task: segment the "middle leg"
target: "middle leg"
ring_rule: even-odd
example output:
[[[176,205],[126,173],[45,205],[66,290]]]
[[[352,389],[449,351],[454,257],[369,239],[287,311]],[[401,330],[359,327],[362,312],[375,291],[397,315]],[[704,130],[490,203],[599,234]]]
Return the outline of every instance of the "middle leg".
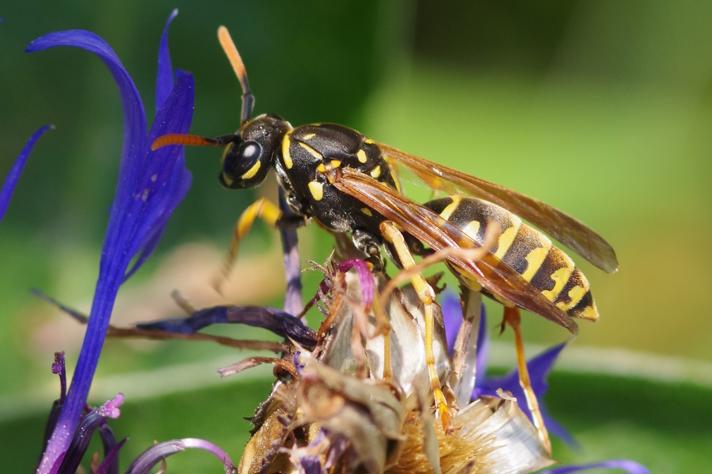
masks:
[[[411,283],[424,307],[426,363],[435,404],[443,426],[447,430],[450,424],[450,415],[447,401],[443,393],[441,384],[437,373],[433,348],[434,332],[434,317],[435,293],[432,287],[421,274],[417,273],[411,277]],[[393,247],[402,266],[406,269],[415,265],[415,261],[402,233],[395,224],[389,221],[385,221],[381,224],[380,229],[384,237]]]

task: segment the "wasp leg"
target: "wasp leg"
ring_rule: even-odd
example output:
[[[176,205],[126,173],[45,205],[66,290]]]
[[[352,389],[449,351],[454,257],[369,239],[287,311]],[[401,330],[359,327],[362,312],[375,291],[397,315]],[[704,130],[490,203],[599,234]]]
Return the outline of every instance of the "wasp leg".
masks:
[[[433,395],[443,428],[447,430],[450,424],[450,415],[447,402],[442,390],[436,368],[433,348],[435,295],[433,287],[417,272],[411,279],[411,283],[424,307],[426,362]],[[385,221],[379,226],[385,239],[392,245],[403,268],[414,266],[415,262],[403,235],[393,222]]]
[[[512,327],[514,332],[517,361],[520,385],[525,395],[527,405],[531,413],[540,440],[548,453],[551,453],[551,444],[548,433],[544,423],[537,399],[531,384],[529,373],[526,361],[520,323],[521,319],[519,308],[513,307],[505,306],[504,313],[503,324],[507,324]]]
[[[303,218],[299,216],[291,217],[293,216],[285,217],[276,205],[264,198],[260,198],[245,209],[236,223],[228,254],[225,259],[221,273],[213,283],[214,288],[219,292],[223,283],[229,275],[236,259],[240,242],[252,227],[256,219],[260,218],[272,227],[277,227],[290,224],[297,225],[303,222]]]
[[[360,229],[357,229],[352,232],[352,241],[355,248],[364,255],[366,260],[373,265],[374,272],[382,271],[384,267],[384,262],[380,250],[380,242],[375,236],[368,232]]]

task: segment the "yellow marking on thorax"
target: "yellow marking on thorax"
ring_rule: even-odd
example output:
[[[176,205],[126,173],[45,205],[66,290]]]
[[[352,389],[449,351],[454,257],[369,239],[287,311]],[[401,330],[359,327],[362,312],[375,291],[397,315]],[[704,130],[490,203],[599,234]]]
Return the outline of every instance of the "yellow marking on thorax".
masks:
[[[563,311],[567,311],[571,309],[576,306],[586,293],[588,289],[582,286],[575,286],[568,292],[569,302],[560,302],[555,305]]]
[[[368,208],[367,207],[363,207],[362,209],[361,207],[361,212],[366,215],[370,217],[374,216],[373,215],[372,211]]]
[[[378,165],[372,169],[370,173],[371,177],[375,178],[376,179],[380,177],[381,173],[381,169],[380,165]]]
[[[359,149],[356,153],[356,156],[359,162],[363,164],[367,163],[368,162],[368,158],[365,151],[363,149]]]
[[[446,206],[440,214],[443,219],[447,221],[459,205],[461,200],[461,196],[457,195],[451,196],[452,202]]]
[[[373,139],[369,138],[364,138],[364,143],[369,144],[373,144],[375,143]]]
[[[255,176],[258,172],[261,166],[261,161],[257,160],[254,165],[243,174],[240,178],[243,180],[247,180]]]
[[[526,281],[530,282],[531,280],[542,265],[552,245],[550,240],[546,238],[544,246],[532,250],[526,255],[527,265],[526,270],[522,274],[522,276]]]
[[[513,225],[502,231],[501,235],[499,236],[498,243],[498,247],[495,256],[501,260],[512,245],[522,223],[521,219],[519,217],[512,215],[512,219]]]
[[[307,133],[309,134],[305,134],[301,139],[307,141],[313,138],[316,134],[314,133]]]
[[[298,145],[308,152],[311,156],[319,160],[323,160],[323,157],[319,152],[309,145],[300,141],[297,141]]]
[[[312,196],[316,201],[320,201],[323,197],[323,184],[317,181],[310,181],[308,184],[308,188]]]
[[[337,168],[341,166],[341,161],[339,160],[332,160],[326,165],[323,163],[318,164],[316,168],[317,171],[323,173]]]
[[[550,277],[554,282],[554,287],[550,290],[545,290],[541,292],[546,299],[552,302],[558,297],[574,270],[574,263],[569,256],[561,252],[561,253],[566,261],[566,266],[558,269],[551,274]]]
[[[477,237],[481,224],[478,220],[474,220],[469,222],[466,226],[462,228],[462,231],[471,238],[477,242]]]
[[[291,131],[284,135],[282,142],[282,158],[285,165],[287,169],[291,169],[293,166],[293,161],[290,152],[291,141],[290,139]]]

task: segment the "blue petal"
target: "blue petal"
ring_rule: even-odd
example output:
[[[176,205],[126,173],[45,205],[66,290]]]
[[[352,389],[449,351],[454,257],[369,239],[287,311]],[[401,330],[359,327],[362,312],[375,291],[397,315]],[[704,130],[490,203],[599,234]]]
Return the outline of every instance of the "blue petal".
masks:
[[[489,343],[487,337],[487,320],[484,302],[482,306],[480,322],[478,329],[476,356],[476,370],[477,378],[475,383],[477,388],[477,379],[481,378],[484,380],[486,376],[486,372],[488,351],[488,347]]]
[[[570,445],[576,445],[575,441],[569,433],[558,423],[549,416],[543,401],[543,397],[548,388],[547,378],[558,356],[566,344],[562,343],[549,349],[529,360],[527,364],[530,374],[531,384],[539,403],[545,425],[549,431]],[[473,399],[482,396],[497,396],[497,390],[502,389],[509,392],[520,401],[526,400],[525,395],[520,385],[518,370],[514,370],[505,376],[493,378],[477,377],[476,386],[473,392]],[[532,421],[532,415],[526,403],[519,403],[520,408]],[[478,357],[478,362],[482,357]]]
[[[155,94],[156,110],[160,109],[173,88],[174,80],[174,75],[168,42],[168,36],[169,28],[172,22],[178,14],[178,9],[174,9],[169,16],[165,24],[160,40],[158,60],[158,68],[155,89]]]
[[[612,469],[616,469],[618,473],[621,471],[630,474],[648,474],[651,472],[642,465],[632,460],[611,460],[601,462],[588,464],[563,466],[538,472],[538,474],[565,474],[585,471],[591,469],[601,468]]]
[[[462,312],[462,307],[460,299],[457,295],[451,292],[447,292],[444,296],[441,305],[442,310],[443,322],[448,349],[448,353],[452,355],[457,334],[462,324],[463,317]]]
[[[26,164],[28,158],[35,144],[44,133],[54,126],[46,125],[34,132],[21,151],[12,167],[7,175],[0,191],[0,222],[7,210],[16,186]]]
[[[26,49],[27,53],[40,51],[55,47],[76,47],[95,54],[106,64],[114,78],[120,90],[125,115],[124,120],[125,125],[122,158],[117,193],[126,192],[136,179],[135,170],[135,163],[143,158],[146,147],[146,133],[147,127],[144,109],[140,96],[132,79],[116,54],[106,41],[94,33],[86,30],[68,30],[48,34],[38,38],[31,42]]]
[[[191,183],[191,176],[185,167],[184,152],[183,147],[166,147],[153,152],[149,152],[142,164],[140,186],[135,189],[127,206],[136,217],[120,231],[126,236],[130,236],[128,252],[131,256],[140,254],[125,279],[137,270],[154,249],[170,216],[187,192]],[[189,130],[193,111],[194,81],[192,75],[178,70],[176,85],[155,118],[148,143],[157,137],[167,133],[184,133]],[[128,212],[124,209],[120,212]]]
[[[46,35],[32,42],[27,51],[35,51],[57,46],[78,47],[98,55],[110,70],[120,91],[124,106],[125,122],[124,142],[119,180],[110,215],[102,252],[98,279],[85,336],[67,399],[43,457],[38,473],[50,472],[58,459],[62,458],[76,429],[84,406],[103,345],[118,289],[123,281],[132,258],[141,251],[137,268],[150,253],[170,215],[185,194],[190,184],[190,176],[185,169],[182,151],[174,148],[150,153],[143,104],[131,78],[110,46],[94,33],[80,30],[73,30]],[[193,108],[193,79],[189,74],[180,73],[172,92],[159,110],[151,133],[151,137],[170,132],[185,132],[189,129]]]

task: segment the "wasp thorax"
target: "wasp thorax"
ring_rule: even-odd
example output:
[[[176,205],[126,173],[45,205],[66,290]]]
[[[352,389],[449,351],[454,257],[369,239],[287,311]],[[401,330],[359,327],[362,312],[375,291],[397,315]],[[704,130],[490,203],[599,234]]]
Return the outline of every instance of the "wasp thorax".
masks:
[[[236,135],[234,140],[226,146],[223,156],[223,168],[219,179],[223,185],[230,188],[246,188],[256,186],[262,182],[274,164],[279,142],[290,127],[287,122],[275,116],[269,115],[262,115],[245,123]]]

